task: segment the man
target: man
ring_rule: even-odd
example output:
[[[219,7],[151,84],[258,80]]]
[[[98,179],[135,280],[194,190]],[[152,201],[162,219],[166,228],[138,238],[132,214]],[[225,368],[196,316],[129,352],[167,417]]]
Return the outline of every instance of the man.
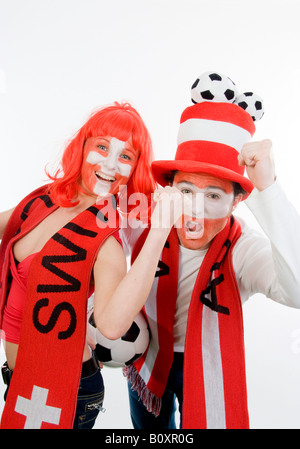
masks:
[[[151,341],[147,352],[125,371],[129,381],[129,393],[132,422],[135,428],[158,429],[175,428],[175,397],[179,401],[182,428],[249,428],[244,351],[242,304],[252,295],[259,292],[276,301],[294,307],[300,308],[300,244],[298,233],[300,218],[287,200],[276,178],[270,140],[248,142],[255,129],[252,117],[235,102],[201,102],[186,109],[182,115],[175,161],[157,161],[151,164],[155,179],[163,187],[155,193],[156,206],[151,218],[151,228],[142,234],[134,248],[132,267],[111,299],[107,308],[98,315],[98,328],[110,338],[121,336],[143,305],[151,332]],[[246,224],[231,214],[238,204],[247,198],[248,206],[266,233],[267,238],[248,228]],[[249,179],[244,177],[245,166]]]

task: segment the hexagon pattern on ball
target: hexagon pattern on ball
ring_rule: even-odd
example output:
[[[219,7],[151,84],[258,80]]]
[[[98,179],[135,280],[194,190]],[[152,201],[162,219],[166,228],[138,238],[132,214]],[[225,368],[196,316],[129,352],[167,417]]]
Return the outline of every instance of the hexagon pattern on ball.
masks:
[[[194,104],[199,103],[206,101],[221,102],[234,102],[237,95],[237,89],[234,82],[230,78],[223,74],[214,72],[206,72],[198,77],[192,86],[191,93],[191,99]]]
[[[263,102],[262,98],[252,92],[245,92],[237,97],[235,101],[236,104],[241,107],[247,112],[249,113],[254,121],[257,121],[261,119],[264,114],[264,109]]]
[[[89,332],[96,344],[95,352],[99,361],[103,363],[105,366],[114,367],[125,367],[130,365],[142,355],[146,350],[148,346],[150,338],[148,324],[141,311],[136,317],[128,331],[121,337],[119,339],[113,340],[108,339],[102,335],[95,325],[92,310],[89,314],[88,319]]]

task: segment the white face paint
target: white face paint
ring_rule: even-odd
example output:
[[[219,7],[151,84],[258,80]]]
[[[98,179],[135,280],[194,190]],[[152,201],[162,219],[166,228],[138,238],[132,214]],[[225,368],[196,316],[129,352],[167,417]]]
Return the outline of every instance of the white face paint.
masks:
[[[191,207],[190,205],[191,216],[195,218],[201,218],[216,219],[226,217],[229,213],[232,206],[234,196],[232,192],[228,193],[218,186],[208,186],[204,188],[200,188],[194,184],[184,181],[173,185],[178,189],[190,197]]]
[[[138,158],[137,150],[136,152],[129,142],[125,142],[113,137],[99,137],[88,138],[85,144],[84,151],[84,161],[82,169],[82,178],[86,186],[94,193],[99,196],[105,196],[109,193],[113,194],[117,193],[118,187],[122,185],[126,185],[132,172],[136,165]]]
[[[87,157],[86,161],[93,165],[100,165],[102,169],[103,173],[110,177],[114,177],[115,173],[117,172],[124,176],[129,177],[132,167],[132,166],[125,162],[127,161],[122,162],[119,158],[125,148],[125,142],[119,140],[113,137],[110,142],[109,147],[108,155],[106,156],[95,151],[90,151]]]
[[[180,190],[184,195],[189,198],[190,208],[190,212],[184,212],[181,221],[181,227],[177,226],[177,231],[179,239],[182,245],[191,249],[202,249],[207,248],[212,240],[224,227],[232,211],[234,199],[233,185],[230,181],[221,179],[208,174],[177,172],[174,178],[173,186]]]

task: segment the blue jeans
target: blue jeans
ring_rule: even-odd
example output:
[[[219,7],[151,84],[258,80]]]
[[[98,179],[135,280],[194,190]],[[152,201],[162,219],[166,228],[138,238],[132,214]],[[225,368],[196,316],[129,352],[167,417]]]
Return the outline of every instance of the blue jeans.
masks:
[[[73,425],[73,429],[92,429],[95,423],[95,421],[100,411],[104,410],[102,406],[104,398],[104,385],[102,375],[99,367],[97,371],[90,375],[81,378],[79,388],[78,396],[77,401],[77,405],[75,417]]]
[[[148,411],[139,398],[137,392],[132,390],[130,382],[128,384],[130,409],[132,424],[135,429],[151,429],[155,430],[168,429],[176,429],[175,418],[176,406],[175,399],[177,398],[179,404],[180,420],[180,429],[182,426],[182,412],[183,390],[183,353],[174,353],[174,358],[165,391],[162,397],[162,405],[160,415],[156,417],[153,413]]]
[[[95,423],[95,421],[100,411],[104,410],[102,406],[104,397],[104,387],[102,375],[99,366],[91,370],[88,374],[81,378],[79,388],[77,400],[77,404],[75,417],[73,425],[73,429],[92,429]],[[5,368],[6,374],[7,387],[4,396],[4,402],[6,399],[10,382],[13,372],[7,368]]]

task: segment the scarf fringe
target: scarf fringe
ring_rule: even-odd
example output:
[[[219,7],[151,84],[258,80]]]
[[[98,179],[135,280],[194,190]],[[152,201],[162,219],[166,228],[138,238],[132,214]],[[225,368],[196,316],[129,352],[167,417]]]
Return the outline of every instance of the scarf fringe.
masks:
[[[159,416],[161,408],[162,403],[162,399],[154,395],[147,387],[144,381],[139,374],[134,365],[129,366],[123,369],[123,374],[131,384],[131,389],[137,392],[141,400],[147,409],[147,411],[152,413],[156,416]]]

